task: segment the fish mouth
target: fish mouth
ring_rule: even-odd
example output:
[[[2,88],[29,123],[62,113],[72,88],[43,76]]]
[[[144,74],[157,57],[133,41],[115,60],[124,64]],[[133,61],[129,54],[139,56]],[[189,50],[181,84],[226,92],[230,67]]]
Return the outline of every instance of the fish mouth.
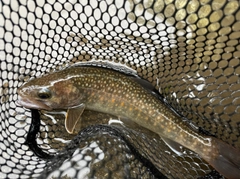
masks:
[[[29,109],[41,109],[48,110],[52,110],[52,108],[45,104],[41,101],[36,100],[34,99],[30,99],[19,96],[18,99],[17,103],[22,106]]]

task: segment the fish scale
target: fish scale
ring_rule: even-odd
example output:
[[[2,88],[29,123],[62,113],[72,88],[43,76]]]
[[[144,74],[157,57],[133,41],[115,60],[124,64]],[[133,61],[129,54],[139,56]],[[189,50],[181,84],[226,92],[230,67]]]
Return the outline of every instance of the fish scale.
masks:
[[[170,129],[176,129],[176,125],[182,128],[186,128],[186,125],[181,126],[181,119],[177,116],[156,98],[144,90],[140,85],[136,84],[134,86],[128,85],[134,83],[124,76],[119,76],[118,80],[115,79],[115,84],[109,88],[108,85],[102,85],[103,83],[97,87],[101,87],[105,90],[101,91],[97,88],[93,89],[91,93],[96,95],[91,96],[86,104],[90,109],[112,114],[115,115],[127,117],[132,119],[137,118],[135,122],[139,123],[139,121],[147,121],[147,124],[141,124],[144,126],[150,126],[151,130],[159,134],[159,127],[161,130],[162,135],[164,135],[165,128],[168,134]],[[97,84],[98,81],[108,81],[110,84],[114,82],[111,79],[112,74],[109,74],[113,71],[109,71],[108,73],[97,78],[91,80],[93,84]],[[129,82],[119,88],[114,90],[116,85],[120,86],[123,80]],[[84,88],[85,86],[83,82],[80,82],[78,88]],[[122,95],[118,98],[117,94],[123,94],[123,90],[124,92],[132,95]],[[187,129],[181,129],[181,131],[171,132],[177,133],[183,131],[185,134]],[[196,138],[204,138],[200,135],[195,133]],[[126,111],[121,109],[126,105]],[[111,101],[114,98],[114,106]],[[87,75],[85,80],[90,79]],[[124,100],[125,105],[123,107],[122,104]],[[191,133],[192,131],[188,129],[188,133]],[[103,101],[101,96],[105,97]],[[152,129],[154,128],[158,128],[157,130]],[[153,111],[150,114],[149,111]],[[128,109],[134,109],[132,110],[127,110]],[[177,137],[178,135],[173,136]],[[158,116],[157,118],[154,116]],[[185,135],[189,136],[189,134]],[[193,143],[192,141],[189,142]]]
[[[112,70],[94,67],[72,67],[30,81],[24,85],[18,90],[19,98],[19,103],[28,108],[33,108],[50,110],[57,109],[68,109],[68,114],[65,123],[67,128],[68,125],[74,127],[82,112],[85,108],[96,111],[102,112],[129,119],[146,128],[160,135],[169,147],[175,150],[177,145],[181,145],[197,153],[223,175],[229,178],[238,178],[240,171],[240,152],[231,146],[215,138],[208,136],[204,136],[192,130],[173,112],[168,108],[158,99],[134,80],[128,76]]]

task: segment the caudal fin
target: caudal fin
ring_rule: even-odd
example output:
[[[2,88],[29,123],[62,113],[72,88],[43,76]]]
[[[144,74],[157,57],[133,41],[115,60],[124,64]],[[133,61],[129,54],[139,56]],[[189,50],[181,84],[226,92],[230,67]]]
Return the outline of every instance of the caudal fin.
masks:
[[[215,140],[216,144],[219,155],[210,159],[206,159],[209,163],[211,165],[221,174],[229,179],[240,179],[240,150],[238,150],[226,143],[217,139]]]

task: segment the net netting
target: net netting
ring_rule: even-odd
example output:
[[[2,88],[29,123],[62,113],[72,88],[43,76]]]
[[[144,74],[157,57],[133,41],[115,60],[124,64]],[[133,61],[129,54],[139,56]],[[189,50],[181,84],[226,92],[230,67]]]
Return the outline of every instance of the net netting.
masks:
[[[36,110],[30,111],[17,104],[17,89],[25,82],[31,79],[61,68],[82,62],[88,63],[93,60],[103,63],[110,62],[135,70],[139,76],[151,82],[171,107],[188,120],[202,132],[216,137],[240,150],[240,61],[240,2],[236,0],[200,0],[155,0],[117,0],[89,0],[58,0],[35,1],[31,0],[1,0],[0,5],[0,57],[1,61],[0,82],[1,105],[0,110],[0,178],[217,178],[222,177],[217,172],[196,154],[186,149],[186,155],[179,156],[172,152],[158,136],[145,129],[138,126],[128,128],[118,124],[108,125],[109,121],[112,116],[91,111],[85,111],[83,115],[83,122],[74,135],[69,135],[64,128],[64,114],[53,115],[45,115]]]

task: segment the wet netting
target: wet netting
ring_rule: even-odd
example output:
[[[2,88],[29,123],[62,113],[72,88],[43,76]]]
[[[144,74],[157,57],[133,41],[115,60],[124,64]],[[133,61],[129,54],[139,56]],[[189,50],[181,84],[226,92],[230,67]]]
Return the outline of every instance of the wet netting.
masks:
[[[53,0],[0,0],[0,57],[1,61],[0,82],[1,105],[0,110],[0,178],[47,178],[51,179],[60,178],[68,179],[73,178],[200,178],[224,178],[194,152],[186,149],[185,154],[180,156],[169,149],[159,136],[141,127],[131,124],[122,125],[117,122],[116,117],[88,110],[84,111],[82,118],[82,124],[77,127],[72,135],[68,134],[64,127],[64,111],[56,114],[45,114],[41,111],[25,109],[17,103],[17,89],[24,83],[33,78],[76,64],[85,64],[105,67],[109,64],[113,64],[123,71],[124,67],[131,69],[140,77],[152,83],[159,93],[159,98],[167,104],[186,120],[190,122],[194,129],[202,133],[213,136],[235,147],[240,149],[240,38],[240,2],[232,0],[189,0],[115,0],[61,0],[57,1]]]

